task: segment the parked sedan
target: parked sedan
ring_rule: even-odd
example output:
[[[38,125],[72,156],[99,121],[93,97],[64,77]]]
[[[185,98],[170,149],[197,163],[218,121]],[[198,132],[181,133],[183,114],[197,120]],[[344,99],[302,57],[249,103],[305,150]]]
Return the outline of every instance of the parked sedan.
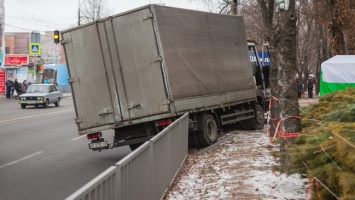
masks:
[[[62,94],[61,92],[57,90],[56,86],[53,84],[33,84],[27,87],[26,93],[19,96],[19,103],[21,104],[21,108],[25,109],[27,105],[35,105],[33,106],[37,107],[42,104],[45,108],[47,108],[49,104],[54,103],[56,107],[58,107],[61,99],[62,99]]]

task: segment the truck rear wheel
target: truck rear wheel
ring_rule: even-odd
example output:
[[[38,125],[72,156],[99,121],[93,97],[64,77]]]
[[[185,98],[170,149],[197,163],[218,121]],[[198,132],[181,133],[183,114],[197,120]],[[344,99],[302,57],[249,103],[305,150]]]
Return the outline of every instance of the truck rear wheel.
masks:
[[[202,130],[198,132],[197,133],[197,138],[201,146],[203,147],[211,145],[217,141],[218,137],[217,123],[216,122],[213,116],[209,114],[203,114],[201,119],[202,121]]]
[[[256,118],[249,119],[240,123],[240,127],[243,129],[250,130],[259,130],[263,128],[264,126],[265,119],[264,114],[263,108],[259,105],[257,103],[256,108]]]

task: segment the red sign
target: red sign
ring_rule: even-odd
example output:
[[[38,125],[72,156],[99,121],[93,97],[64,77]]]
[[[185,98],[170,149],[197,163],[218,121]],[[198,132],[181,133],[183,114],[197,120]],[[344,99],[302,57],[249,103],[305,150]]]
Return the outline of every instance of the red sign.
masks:
[[[0,94],[4,94],[5,92],[5,70],[0,69]]]
[[[12,65],[28,65],[28,56],[26,55],[16,55],[12,54],[14,55],[5,55],[5,60],[4,64],[5,66]]]

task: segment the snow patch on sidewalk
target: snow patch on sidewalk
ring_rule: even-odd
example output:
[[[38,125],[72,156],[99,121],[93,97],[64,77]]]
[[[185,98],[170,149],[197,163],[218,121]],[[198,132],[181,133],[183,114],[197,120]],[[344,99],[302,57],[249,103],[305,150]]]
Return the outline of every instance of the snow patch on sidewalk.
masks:
[[[238,199],[242,200],[259,199],[304,199],[308,180],[302,178],[297,174],[289,176],[272,171],[272,167],[278,165],[277,159],[272,156],[272,152],[279,151],[279,145],[270,143],[264,133],[259,131],[238,131],[238,133],[234,132],[231,140],[226,141],[216,148],[202,154],[190,154],[186,161],[185,167],[179,175],[165,199],[177,200],[194,199]]]

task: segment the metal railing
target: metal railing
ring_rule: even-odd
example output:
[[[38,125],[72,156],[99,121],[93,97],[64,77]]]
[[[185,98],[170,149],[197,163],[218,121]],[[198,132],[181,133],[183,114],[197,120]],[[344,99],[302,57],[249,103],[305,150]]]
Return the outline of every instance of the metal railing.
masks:
[[[143,199],[148,200],[153,200],[162,199],[170,187],[174,179],[184,162],[188,152],[188,114],[185,114],[166,128],[153,138],[142,145],[113,166],[109,168],[70,196],[65,199],[68,200],[139,200]]]

